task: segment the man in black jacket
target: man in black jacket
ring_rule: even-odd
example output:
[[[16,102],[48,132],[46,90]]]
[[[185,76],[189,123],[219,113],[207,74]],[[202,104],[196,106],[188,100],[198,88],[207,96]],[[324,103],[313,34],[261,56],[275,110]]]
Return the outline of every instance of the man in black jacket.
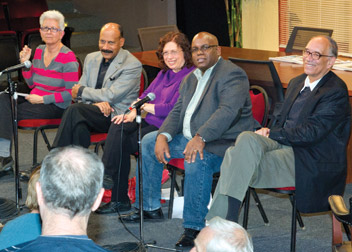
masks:
[[[328,196],[334,194],[342,195],[345,185],[347,161],[346,156],[346,147],[348,142],[350,130],[350,108],[348,91],[345,83],[331,71],[333,65],[337,57],[337,46],[335,41],[329,37],[319,36],[311,39],[303,52],[304,73],[290,81],[282,108],[276,122],[272,128],[263,128],[255,132],[244,132],[238,136],[235,146],[229,148],[226,153],[221,168],[221,175],[207,219],[218,216],[237,222],[239,209],[241,203],[249,186],[256,188],[266,188],[296,186],[297,210],[306,213],[324,211],[328,210]]]

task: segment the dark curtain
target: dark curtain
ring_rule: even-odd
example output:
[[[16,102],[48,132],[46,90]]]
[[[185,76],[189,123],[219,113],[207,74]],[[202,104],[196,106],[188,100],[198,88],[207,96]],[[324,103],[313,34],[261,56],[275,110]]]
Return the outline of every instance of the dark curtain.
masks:
[[[193,36],[199,32],[204,31],[214,34],[219,40],[219,45],[226,46],[230,46],[229,37],[227,19],[226,9],[224,0],[176,0],[176,4],[177,24],[179,30],[186,34],[190,41],[192,40]]]

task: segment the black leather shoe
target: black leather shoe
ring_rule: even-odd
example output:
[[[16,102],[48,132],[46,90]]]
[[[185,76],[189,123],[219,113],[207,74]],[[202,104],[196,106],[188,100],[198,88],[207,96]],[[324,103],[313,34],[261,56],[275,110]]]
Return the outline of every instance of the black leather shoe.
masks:
[[[190,229],[186,227],[184,232],[179,239],[175,245],[176,249],[189,248],[195,247],[194,246],[194,239],[196,238],[200,231],[198,230]]]
[[[103,178],[103,187],[104,189],[111,190],[113,187],[114,183],[112,177],[110,175],[106,175],[106,173]]]
[[[19,172],[19,176],[21,181],[26,182],[28,182],[30,177],[31,172],[29,170],[27,171],[23,171]]]
[[[117,213],[119,209],[119,212],[125,212],[130,210],[131,208],[130,202],[110,202],[98,208],[95,212],[95,213],[100,214],[106,214]]]
[[[12,168],[12,166],[14,162],[12,157],[10,156],[8,157],[0,157],[0,171],[2,171],[6,172],[11,170]]]
[[[143,213],[144,221],[160,221],[164,219],[164,216],[161,208],[151,211],[145,211],[144,209]],[[121,216],[120,219],[124,222],[133,222],[138,223],[140,220],[140,213],[139,209],[134,209],[136,210],[127,215]]]

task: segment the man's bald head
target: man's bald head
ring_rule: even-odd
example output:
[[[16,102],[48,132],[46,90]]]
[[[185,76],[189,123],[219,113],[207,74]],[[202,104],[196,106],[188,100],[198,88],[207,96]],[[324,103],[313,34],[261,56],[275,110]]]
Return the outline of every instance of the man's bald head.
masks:
[[[122,26],[116,23],[107,23],[101,28],[99,42],[99,48],[106,62],[115,58],[115,57],[118,53],[120,49],[124,44],[124,42]]]
[[[194,40],[197,39],[201,38],[206,39],[210,43],[214,45],[219,45],[218,40],[216,36],[210,33],[206,32],[199,32],[199,33],[195,35],[192,41],[192,44]]]
[[[215,65],[217,63],[218,59],[221,54],[221,48],[219,47],[218,40],[214,35],[207,32],[201,32],[197,34],[193,37],[192,44],[192,49],[191,47],[192,54],[192,58],[193,62],[203,73],[208,69]]]

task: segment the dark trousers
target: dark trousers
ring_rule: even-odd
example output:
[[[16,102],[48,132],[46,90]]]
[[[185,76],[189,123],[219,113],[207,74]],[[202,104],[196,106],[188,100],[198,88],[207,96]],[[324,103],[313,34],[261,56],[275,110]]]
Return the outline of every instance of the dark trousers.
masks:
[[[90,132],[96,132],[103,133],[107,132],[111,123],[111,116],[105,117],[104,115],[97,106],[89,104],[76,103],[69,106],[65,111],[62,117],[62,120],[56,135],[53,145],[53,147],[62,147],[70,145],[76,145],[88,148],[90,144]]]
[[[107,138],[105,144],[104,153],[102,158],[105,168],[105,174],[112,176],[114,183],[112,190],[112,201],[126,202],[129,201],[128,194],[128,181],[130,169],[130,155],[136,153],[138,149],[137,137],[138,125],[135,121],[130,123],[125,123],[123,126],[123,135],[121,140],[121,131],[122,127],[121,124],[111,124],[109,129]],[[142,119],[142,129],[141,136],[153,131],[158,130],[157,126],[150,125]],[[121,169],[119,169],[120,165],[121,161]]]
[[[25,119],[50,119],[61,118],[61,117],[65,109],[62,109],[53,104],[32,104],[26,100],[21,96],[19,96],[17,102],[18,103],[17,116],[18,121]],[[10,95],[6,93],[2,93],[0,96],[0,107],[1,111],[0,114],[0,138],[11,140],[13,133],[13,120],[12,115]]]

